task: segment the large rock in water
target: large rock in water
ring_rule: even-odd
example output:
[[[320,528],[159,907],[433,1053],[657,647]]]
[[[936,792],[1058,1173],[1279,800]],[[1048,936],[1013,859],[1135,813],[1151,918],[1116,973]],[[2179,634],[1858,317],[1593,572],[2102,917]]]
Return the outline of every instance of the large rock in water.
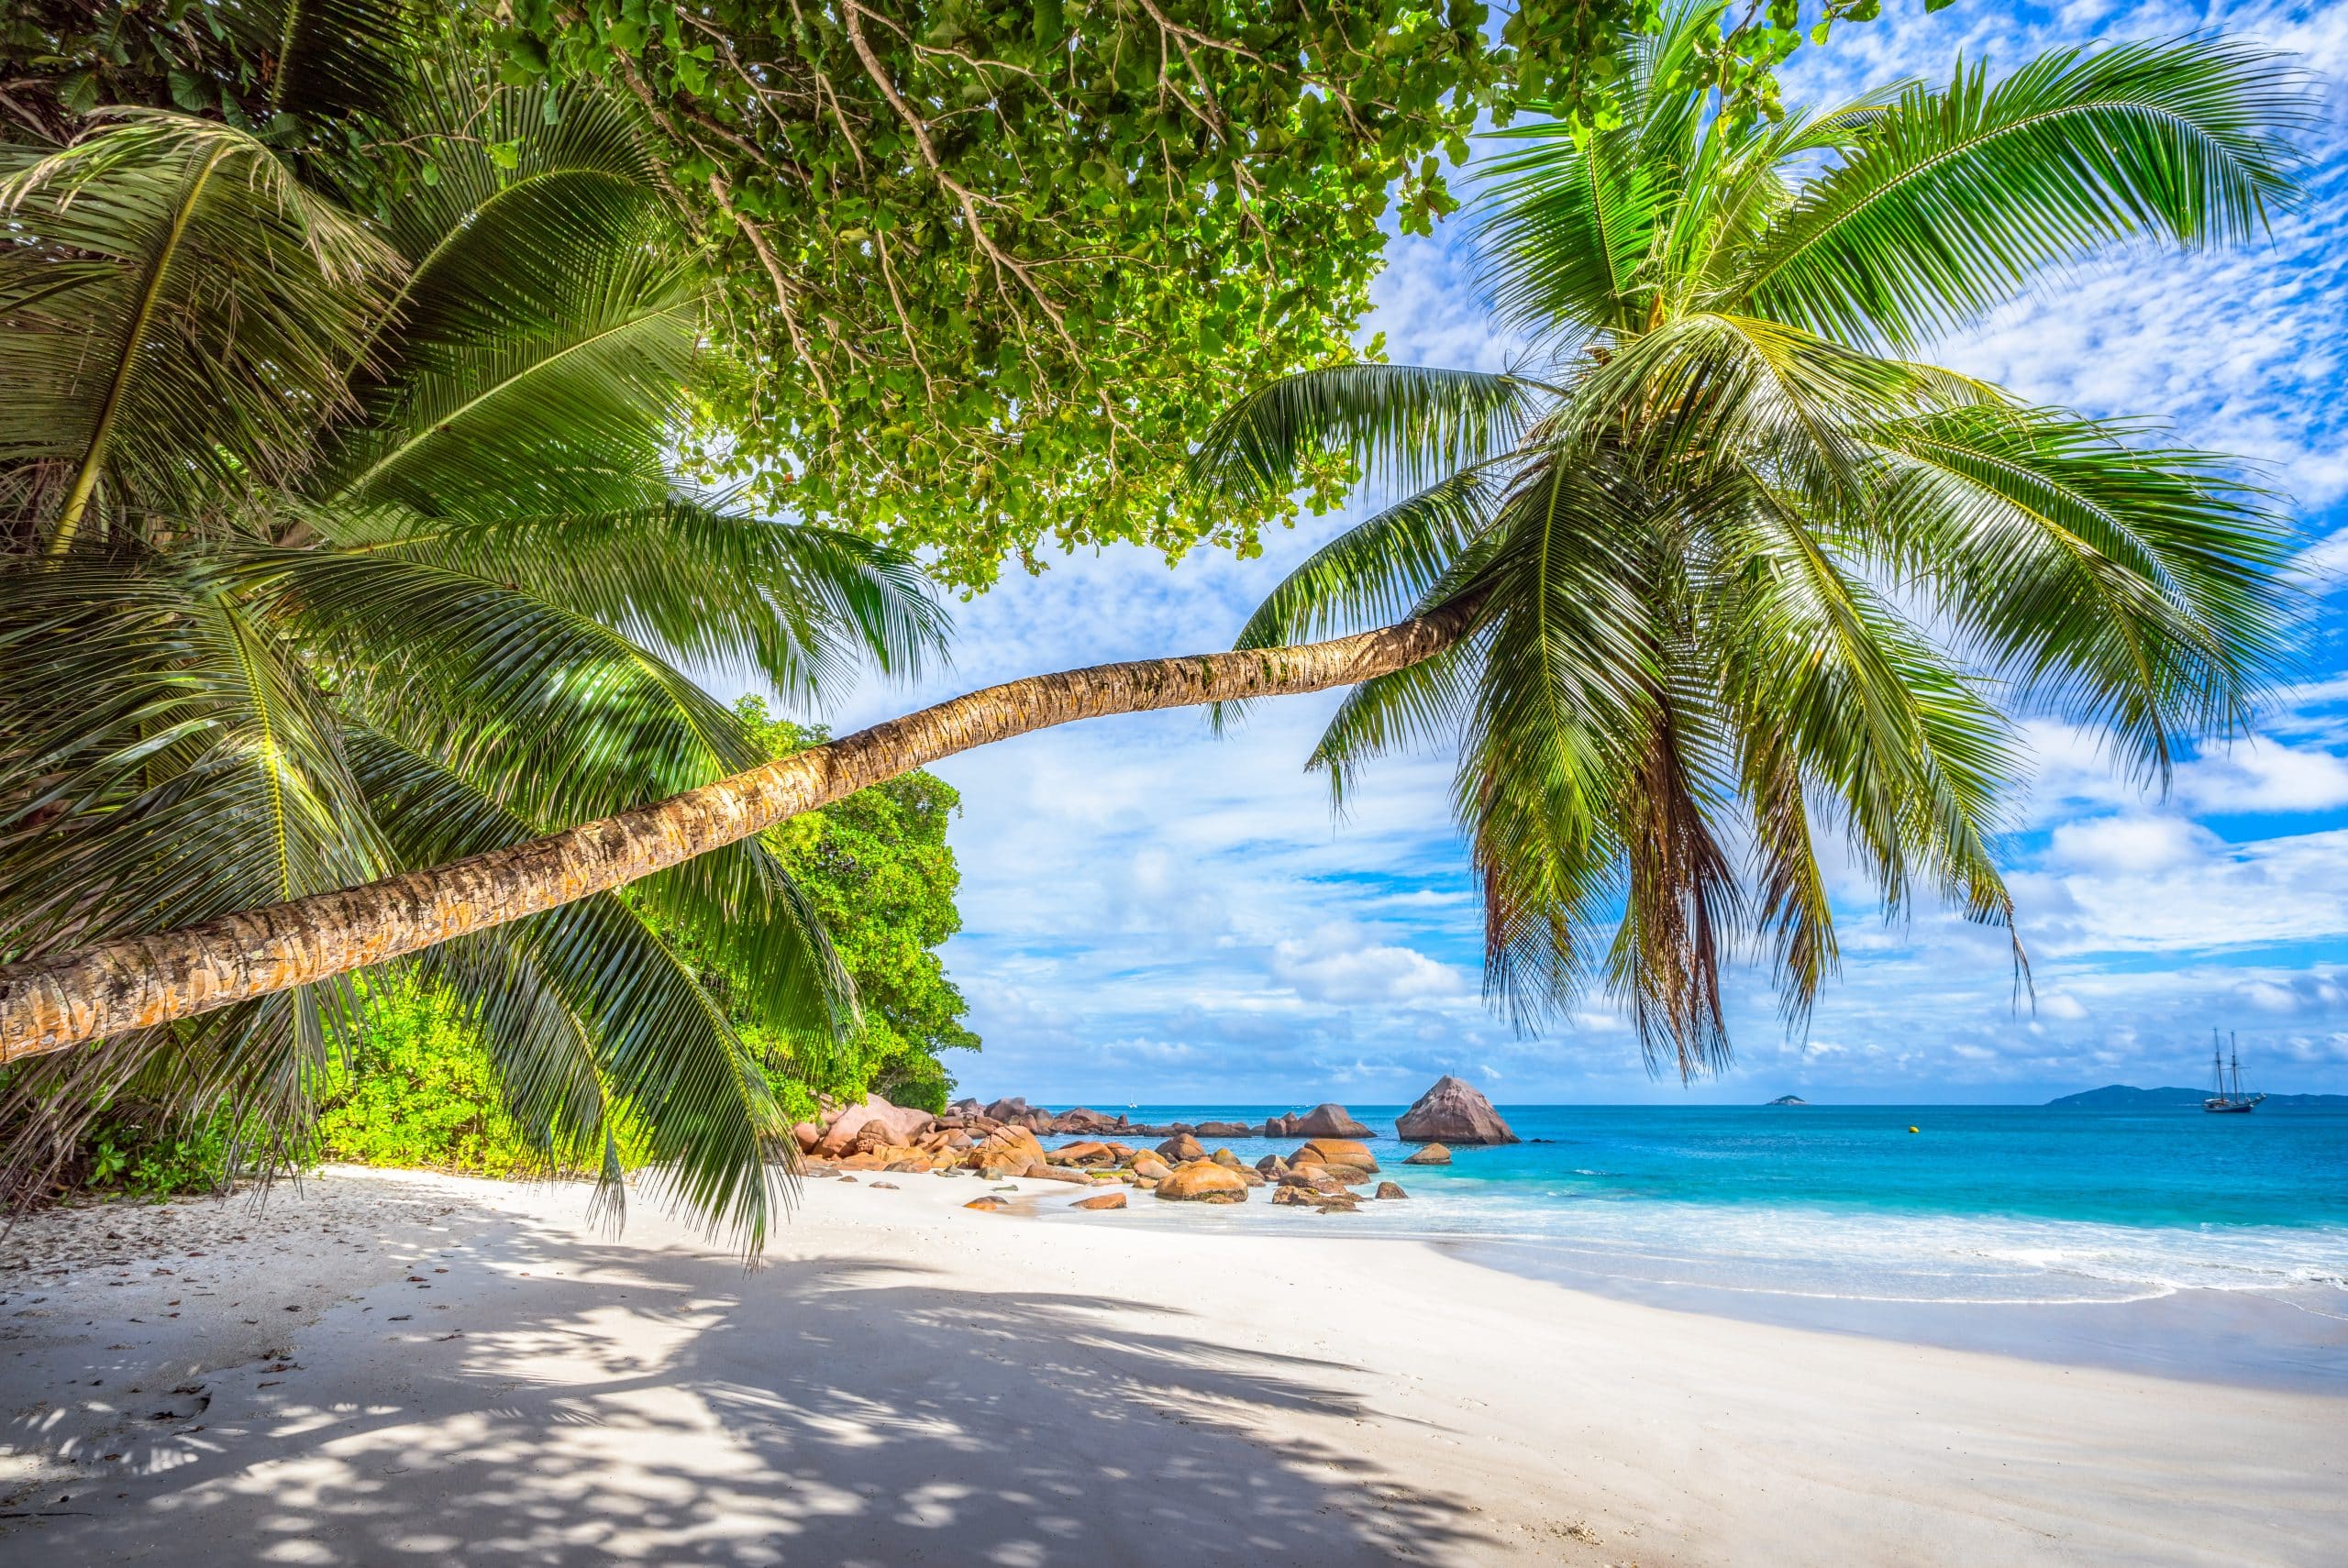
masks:
[[[1373,1130],[1354,1120],[1343,1105],[1324,1102],[1307,1113],[1270,1119],[1265,1123],[1263,1135],[1269,1138],[1317,1138],[1368,1139],[1375,1136]]]
[[[1448,1144],[1506,1144],[1522,1141],[1503,1121],[1482,1093],[1454,1076],[1445,1075],[1396,1121],[1397,1136],[1410,1142],[1437,1142]]]

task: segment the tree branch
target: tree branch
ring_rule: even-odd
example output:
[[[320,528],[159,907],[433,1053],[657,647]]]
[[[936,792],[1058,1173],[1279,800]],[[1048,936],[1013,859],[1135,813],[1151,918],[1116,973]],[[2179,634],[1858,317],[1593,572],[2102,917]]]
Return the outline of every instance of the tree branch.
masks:
[[[441,866],[142,937],[123,938],[0,969],[0,1065],[202,1013],[361,968],[630,883],[933,761],[997,741],[1091,717],[1308,692],[1357,683],[1422,662],[1467,635],[1481,611],[1480,594],[1393,626],[1311,645],[1127,662],[1024,679],[969,693],[717,782],[593,823]]]

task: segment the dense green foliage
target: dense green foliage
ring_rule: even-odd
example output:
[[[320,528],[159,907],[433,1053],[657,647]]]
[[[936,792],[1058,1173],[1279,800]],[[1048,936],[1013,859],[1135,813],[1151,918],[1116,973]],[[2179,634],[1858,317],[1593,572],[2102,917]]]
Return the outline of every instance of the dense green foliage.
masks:
[[[1478,608],[1474,633],[1433,661],[1357,688],[1314,754],[1342,788],[1359,761],[1403,740],[1441,734],[1460,745],[1456,797],[1486,897],[1488,986],[1523,1023],[1539,1023],[1600,982],[1626,1007],[1650,1055],[1689,1073],[1726,1059],[1722,963],[1752,953],[1772,969],[1790,1021],[1805,1017],[1837,954],[1820,834],[1833,834],[1893,912],[1925,896],[2010,932],[2014,912],[1995,854],[2017,774],[2016,715],[2046,711],[2099,731],[2115,755],[2163,781],[2180,743],[2239,732],[2285,644],[2292,531],[2222,458],[2149,445],[2141,428],[2021,403],[1973,378],[1902,356],[2093,243],[2150,233],[2193,246],[2247,237],[2295,193],[2292,135],[2306,109],[2274,58],[2212,39],[2049,54],[1999,82],[1962,64],[1947,87],[1889,89],[1817,113],[1742,123],[1686,85],[1685,60],[1711,46],[1722,13],[1700,3],[1635,50],[1598,124],[1527,127],[1498,174],[1481,236],[1505,315],[1549,356],[1516,375],[1352,366],[1278,381],[1237,408],[1200,455],[1208,493],[1278,491],[1340,449],[1411,493],[1314,555],[1256,613],[1242,643],[1265,646],[1454,603]]]
[[[781,1059],[782,1086],[795,1107],[807,1090],[851,1100],[876,1090],[895,1103],[944,1110],[954,1083],[941,1052],[978,1049],[980,1040],[960,1022],[968,1004],[946,974],[937,949],[961,927],[954,900],[960,878],[946,832],[959,805],[958,792],[933,774],[916,769],[769,831],[768,841],[827,933],[856,991],[860,1014],[856,1027],[825,1049],[803,1050]],[[825,732],[770,718],[762,701],[747,698],[737,710],[764,747],[778,757],[824,741]],[[744,1038],[757,1043],[770,1037],[768,1021],[736,1011]]]
[[[314,1159],[401,1167],[441,1169],[493,1176],[544,1174],[553,1163],[547,1146],[525,1134],[505,1110],[496,1062],[479,1027],[464,1016],[458,999],[442,988],[397,983],[371,988],[362,1017],[322,1071],[316,1088],[316,1116],[304,1154]]]
[[[231,1166],[236,1120],[225,1108],[196,1118],[131,1098],[122,1098],[92,1121],[82,1136],[77,1154],[58,1173],[61,1185],[71,1189],[155,1198],[220,1191]]]
[[[1223,405],[1244,389],[1287,371],[1379,354],[1353,341],[1390,226],[1421,231],[1455,204],[1443,175],[1482,116],[1504,122],[1528,105],[1602,116],[1627,41],[1659,24],[1659,0],[1528,0],[1497,14],[1479,0],[717,0],[691,6],[644,0],[404,7],[398,0],[11,1],[0,36],[28,68],[0,100],[0,130],[67,135],[93,105],[138,102],[221,116],[303,161],[363,160],[353,192],[369,209],[395,215],[410,192],[481,157],[517,157],[515,126],[380,124],[391,63],[432,43],[493,50],[512,84],[604,92],[631,110],[674,215],[666,241],[714,279],[725,357],[698,385],[694,471],[743,483],[752,502],[927,547],[946,580],[977,585],[1046,546],[1137,539],[1176,555],[1202,540],[1252,552],[1259,526],[1294,512],[1288,492],[1209,503],[1180,483],[1180,460]],[[1774,110],[1773,68],[1803,39],[1876,14],[1879,0],[1827,0],[1805,31],[1791,4],[1758,6],[1681,58],[1689,76],[1725,89],[1732,114]],[[1307,505],[1330,505],[1353,476],[1346,454],[1300,475]]]

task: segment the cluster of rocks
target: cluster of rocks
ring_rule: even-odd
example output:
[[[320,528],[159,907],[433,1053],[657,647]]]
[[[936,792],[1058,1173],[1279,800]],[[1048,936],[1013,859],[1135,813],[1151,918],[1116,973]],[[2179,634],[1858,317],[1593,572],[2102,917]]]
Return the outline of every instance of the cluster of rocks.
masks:
[[[1006,1120],[966,1102],[939,1118],[873,1097],[853,1106],[826,1106],[820,1120],[793,1128],[806,1174],[847,1176],[865,1172],[1052,1180],[1092,1189],[1074,1206],[1089,1209],[1124,1208],[1132,1190],[1169,1201],[1244,1203],[1252,1190],[1268,1187],[1275,1204],[1310,1207],[1323,1213],[1351,1210],[1364,1198],[1351,1188],[1369,1185],[1380,1169],[1364,1143],[1339,1136],[1311,1136],[1291,1155],[1269,1154],[1249,1166],[1226,1146],[1209,1150],[1192,1130],[1171,1133],[1153,1147],[1100,1136],[1047,1150],[1037,1133],[1058,1132],[1062,1117],[1015,1106],[1051,1123],[1039,1130],[1032,1121]],[[1371,1198],[1391,1200],[1407,1197],[1399,1184],[1384,1180],[1376,1184]],[[967,1206],[985,1209],[1005,1207],[991,1194]],[[1235,1125],[1238,1136],[1258,1135],[1251,1126]],[[1339,1107],[1323,1107],[1354,1126]],[[1112,1122],[1097,1131],[1106,1133],[1121,1130]]]
[[[1207,1138],[1337,1138],[1362,1140],[1377,1135],[1339,1103],[1324,1103],[1308,1111],[1269,1118],[1260,1124],[1224,1121],[1149,1124],[1081,1107],[1057,1113],[1029,1105],[1023,1097],[982,1104],[974,1099],[956,1102],[940,1121],[947,1125],[1017,1125],[1044,1135],[1118,1135],[1160,1139],[1181,1135]],[[1445,1075],[1396,1121],[1397,1136],[1410,1142],[1440,1142],[1449,1144],[1505,1144],[1521,1141],[1481,1092],[1454,1076]]]
[[[1340,1105],[1326,1102],[1307,1112],[1270,1118],[1259,1126],[1230,1121],[1146,1126],[1083,1107],[1056,1113],[1016,1099],[957,1101],[944,1116],[892,1105],[877,1094],[855,1105],[825,1104],[818,1119],[792,1129],[804,1171],[852,1178],[857,1171],[1052,1180],[1094,1189],[1074,1205],[1088,1209],[1124,1208],[1128,1190],[1171,1201],[1244,1203],[1252,1190],[1268,1187],[1271,1203],[1336,1212],[1353,1209],[1380,1169],[1363,1140],[1376,1135]],[[1451,1164],[1450,1143],[1501,1143],[1520,1141],[1481,1093],[1448,1075],[1434,1084],[1396,1123],[1401,1138],[1423,1144],[1404,1163],[1424,1165]],[[1208,1149],[1202,1138],[1302,1139],[1293,1154],[1269,1154],[1249,1165],[1229,1148]],[[1398,1200],[1407,1196],[1398,1184],[1380,1180],[1370,1198]],[[1042,1136],[1074,1136],[1080,1141],[1047,1150]],[[991,1195],[967,1205],[977,1209],[1005,1207]],[[1153,1146],[1128,1140],[1162,1139]]]
[[[1011,1098],[983,1105],[973,1098],[954,1103],[943,1121],[981,1121],[1023,1126],[1042,1135],[1120,1135],[1161,1139],[1182,1135],[1208,1138],[1295,1138],[1335,1137],[1358,1140],[1375,1137],[1374,1130],[1357,1121],[1343,1105],[1326,1102],[1304,1112],[1269,1118],[1260,1124],[1224,1121],[1156,1124],[1133,1122],[1124,1113],[1114,1116],[1082,1107],[1058,1113],[1030,1106],[1024,1098]]]

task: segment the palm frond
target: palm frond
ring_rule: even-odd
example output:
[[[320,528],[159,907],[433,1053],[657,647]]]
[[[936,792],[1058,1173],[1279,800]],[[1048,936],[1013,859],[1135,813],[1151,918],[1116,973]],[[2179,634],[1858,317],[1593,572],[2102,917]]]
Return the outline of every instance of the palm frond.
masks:
[[[480,522],[421,518],[400,508],[313,515],[317,532],[338,547],[508,584],[565,612],[593,618],[676,663],[757,671],[786,697],[810,698],[836,689],[866,663],[892,678],[914,679],[944,650],[948,623],[917,562],[892,547],[836,531],[741,515],[718,504],[676,496],[658,504],[597,513],[508,516]]]
[[[1867,544],[1933,592],[1940,609],[1989,667],[2016,679],[2018,700],[2046,702],[2106,732],[2145,773],[2164,779],[2179,741],[2232,734],[2247,722],[2269,671],[2280,667],[2299,604],[2285,576],[2298,537],[2265,494],[2242,480],[2225,459],[2207,453],[2130,445],[2127,429],[2059,411],[1983,408],[1889,422],[1876,435],[1887,469],[1867,527]]]
[[[2309,125],[2311,107],[2298,79],[2273,53],[2225,39],[2200,37],[2047,53],[1993,83],[1985,67],[1959,65],[1948,88],[1914,87],[1866,124],[1864,138],[1838,167],[1810,183],[1782,220],[1751,250],[1743,290],[1760,314],[1854,342],[1911,348],[2008,298],[2045,268],[2111,240],[2150,234],[2198,246],[2249,237],[2297,196],[2300,160],[2290,137]]]
[[[733,713],[678,670],[596,620],[555,606],[497,581],[411,560],[330,550],[256,551],[244,569],[247,580],[274,596],[282,614],[334,662],[343,701],[370,723],[394,733],[441,730],[462,736],[468,773],[547,831],[705,783],[765,760]]]
[[[1417,491],[1503,449],[1515,436],[1536,387],[1514,376],[1359,362],[1301,372],[1266,384],[1218,418],[1190,461],[1191,482],[1212,493],[1241,497],[1284,496],[1296,486],[1303,464],[1318,459],[1350,458],[1367,480]]]
[[[691,273],[662,257],[641,225],[594,248],[554,253],[528,249],[485,258],[461,300],[424,324],[387,336],[379,347],[391,367],[383,381],[364,390],[364,420],[347,427],[307,491],[321,503],[349,510],[395,504],[427,517],[477,521],[519,513],[594,513],[657,505],[668,499],[667,448],[686,409],[689,375],[699,353],[702,304]],[[436,295],[458,290],[444,258],[435,279]]]
[[[91,513],[161,513],[184,519],[258,482],[283,481],[309,462],[316,426],[343,399],[343,377],[398,265],[396,257],[354,221],[302,185],[260,141],[228,126],[158,111],[109,110],[97,131],[73,147],[30,158],[16,153],[0,186],[0,216],[16,242],[0,248],[0,466],[28,465],[42,475],[28,491],[36,532],[70,542]]]
[[[217,22],[240,39],[253,57],[270,61],[274,67],[268,83],[268,105],[273,110],[320,122],[388,107],[401,94],[425,40],[402,0],[226,0],[212,8]]]
[[[619,1202],[617,1138],[623,1120],[669,1168],[662,1173],[677,1199],[757,1247],[771,1204],[761,1144],[779,1129],[761,1076],[716,1002],[627,900],[604,894],[435,950],[423,973],[452,988],[483,1032],[498,1066],[501,1091],[517,1124],[543,1138],[550,1156],[592,1158],[604,1176],[609,1201]],[[404,864],[429,865],[526,839],[538,830],[440,760],[386,735],[361,732],[352,745],[393,847]],[[767,911],[754,900],[728,900],[719,909],[692,908],[684,894],[714,879],[705,875],[700,884],[676,883],[653,900],[672,915],[690,911],[712,930],[755,922]]]
[[[1569,347],[1578,338],[1610,330],[1634,330],[1647,320],[1668,278],[1654,263],[1659,232],[1667,226],[1680,193],[1668,166],[1642,154],[1640,125],[1605,132],[1568,122],[1539,121],[1495,134],[1525,145],[1486,169],[1476,239],[1494,278],[1495,304],[1503,321],[1537,338]]]

